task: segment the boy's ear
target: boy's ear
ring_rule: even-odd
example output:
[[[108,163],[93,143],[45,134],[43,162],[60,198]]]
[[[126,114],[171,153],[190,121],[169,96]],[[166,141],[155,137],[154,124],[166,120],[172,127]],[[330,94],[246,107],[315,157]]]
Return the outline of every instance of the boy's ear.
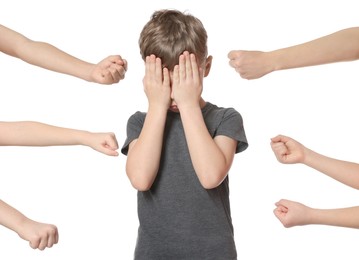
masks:
[[[204,77],[208,76],[208,75],[210,71],[213,57],[212,56],[208,56],[205,63]]]

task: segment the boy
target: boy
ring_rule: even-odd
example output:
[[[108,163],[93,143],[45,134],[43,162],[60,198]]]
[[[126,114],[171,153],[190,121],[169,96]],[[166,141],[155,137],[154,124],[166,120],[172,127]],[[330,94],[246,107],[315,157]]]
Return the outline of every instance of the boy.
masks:
[[[203,100],[201,96],[203,79],[209,74],[212,57],[207,55],[207,33],[200,21],[191,15],[172,10],[162,10],[154,13],[141,32],[139,43],[142,57],[145,61],[144,90],[147,96],[149,104],[147,113],[137,112],[129,118],[127,129],[127,138],[121,150],[123,154],[127,155],[126,172],[132,184],[138,191],[138,214],[140,223],[134,259],[217,259],[237,259],[230,212],[228,174],[235,153],[243,152],[248,147],[241,115],[232,108],[221,108]]]

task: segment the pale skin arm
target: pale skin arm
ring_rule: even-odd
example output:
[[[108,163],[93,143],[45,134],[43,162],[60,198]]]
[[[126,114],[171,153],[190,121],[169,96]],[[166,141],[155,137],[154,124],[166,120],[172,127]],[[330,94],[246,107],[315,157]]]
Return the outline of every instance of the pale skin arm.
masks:
[[[74,129],[59,127],[37,122],[25,121],[21,122],[0,122],[0,146],[47,146],[70,145],[82,145],[90,147],[97,151],[108,155],[115,156],[119,155],[117,151],[118,147],[117,141],[115,135],[112,133],[94,133],[86,131]]]
[[[274,153],[278,161],[285,164],[300,163],[304,164],[344,184],[356,189],[359,189],[359,164],[347,161],[339,160],[322,155],[311,150],[306,147],[295,140],[289,137],[283,135],[279,135],[271,139],[271,146]]]
[[[346,61],[351,61],[359,59],[359,27],[351,27],[333,33],[304,43],[297,45],[268,52],[256,51],[234,50],[229,52],[228,57],[230,59],[229,64],[240,74],[242,78],[249,79],[256,79],[274,71],[295,68],[325,64]]]
[[[130,144],[127,156],[126,169],[127,175],[131,182],[134,188],[141,191],[145,191],[150,189],[157,175],[161,156],[164,130],[168,108],[170,104],[170,82],[169,73],[166,68],[162,69],[161,60],[153,55],[146,57],[145,68],[145,75],[143,80],[144,90],[148,99],[149,107],[143,127],[139,137]]]
[[[275,215],[283,225],[285,227],[289,228],[289,227],[305,225],[316,224],[336,226],[343,227],[354,228],[359,229],[359,206],[346,208],[330,209],[317,209],[311,208],[303,204],[294,201],[286,200],[282,199],[276,203],[276,207],[274,210]]]
[[[196,173],[202,186],[207,189],[211,189],[216,187],[221,184],[224,179],[227,175],[232,163],[236,148],[237,141],[224,136],[218,136],[213,139],[210,135],[204,121],[201,110],[201,106],[204,102],[201,97],[203,77],[208,75],[210,67],[211,58],[208,59],[203,73],[203,68],[199,69],[194,55],[184,52],[179,59],[179,65],[175,66],[173,74],[173,97],[179,109],[190,154],[191,159]]]
[[[30,64],[44,68],[53,71],[74,76],[87,81],[103,84],[110,84],[117,83],[125,77],[125,73],[127,69],[127,61],[118,55],[111,55],[101,61],[97,64],[90,63],[77,58],[63,51],[48,43],[44,42],[34,41],[25,37],[25,36],[2,25],[0,25],[0,51],[11,56],[18,58]]]
[[[51,248],[53,245],[58,243],[59,237],[57,227],[51,224],[47,224],[34,221],[28,218],[20,212],[6,203],[0,199],[0,224],[6,227],[15,232],[23,239],[29,241],[30,248],[44,250],[46,247]]]

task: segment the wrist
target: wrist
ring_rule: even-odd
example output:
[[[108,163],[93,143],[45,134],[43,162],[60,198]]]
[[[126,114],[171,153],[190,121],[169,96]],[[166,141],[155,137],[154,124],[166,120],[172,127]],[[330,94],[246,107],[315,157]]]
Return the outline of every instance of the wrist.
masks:
[[[305,147],[303,149],[303,158],[301,163],[310,167],[314,167],[313,164],[317,159],[314,157],[316,157],[316,153],[313,151]]]
[[[306,217],[304,222],[303,225],[314,224],[319,224],[320,222],[320,210],[312,208],[305,206],[306,208]]]
[[[199,104],[188,104],[184,105],[178,106],[178,109],[181,115],[183,115],[187,114],[191,117],[192,116],[197,112],[201,114],[201,108]]]
[[[148,108],[148,112],[152,111],[156,113],[167,113],[167,111],[169,107],[168,105],[158,104],[149,103]]]
[[[96,79],[94,75],[94,71],[96,68],[96,64],[89,63],[87,62],[82,62],[81,60],[81,65],[79,63],[79,65],[76,71],[78,70],[78,74],[77,75],[75,74],[74,76],[82,79],[89,82],[96,82]],[[81,67],[79,66],[82,66],[82,69],[78,69]]]
[[[28,224],[33,220],[31,220],[24,215],[22,213],[16,220],[13,227],[10,227],[13,231],[17,233],[20,237],[23,237],[23,235],[26,231]]]
[[[185,112],[193,113],[193,111],[200,110],[201,110],[201,108],[199,104],[198,103],[196,104],[186,104],[178,105],[178,110],[182,113],[187,113]]]
[[[190,111],[194,111],[199,109],[200,111],[206,104],[206,103],[201,97],[199,101],[189,102],[183,103],[185,104],[180,103],[179,105],[177,102],[178,109],[182,112]]]
[[[92,134],[91,132],[83,130],[79,130],[79,131],[74,140],[74,144],[77,145],[79,145],[90,146],[90,142]]]
[[[268,73],[284,69],[283,60],[281,57],[282,55],[282,50],[274,50],[276,51],[265,52],[266,61],[268,72]]]

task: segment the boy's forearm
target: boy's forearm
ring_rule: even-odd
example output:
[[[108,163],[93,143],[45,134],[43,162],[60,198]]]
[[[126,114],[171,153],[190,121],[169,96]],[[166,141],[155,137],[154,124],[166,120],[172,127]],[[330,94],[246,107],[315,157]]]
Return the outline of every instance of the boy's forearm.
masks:
[[[200,107],[183,111],[181,111],[181,118],[183,123],[186,139],[190,154],[193,166],[200,181],[203,186],[208,189],[217,187],[223,180],[227,174],[228,170],[226,162],[226,158],[210,135],[204,121]]]
[[[128,177],[135,188],[139,190],[148,190],[156,178],[159,167],[162,149],[163,137],[164,130],[166,119],[167,111],[165,110],[149,109],[140,135],[135,144],[130,147],[127,157],[126,169]]]

